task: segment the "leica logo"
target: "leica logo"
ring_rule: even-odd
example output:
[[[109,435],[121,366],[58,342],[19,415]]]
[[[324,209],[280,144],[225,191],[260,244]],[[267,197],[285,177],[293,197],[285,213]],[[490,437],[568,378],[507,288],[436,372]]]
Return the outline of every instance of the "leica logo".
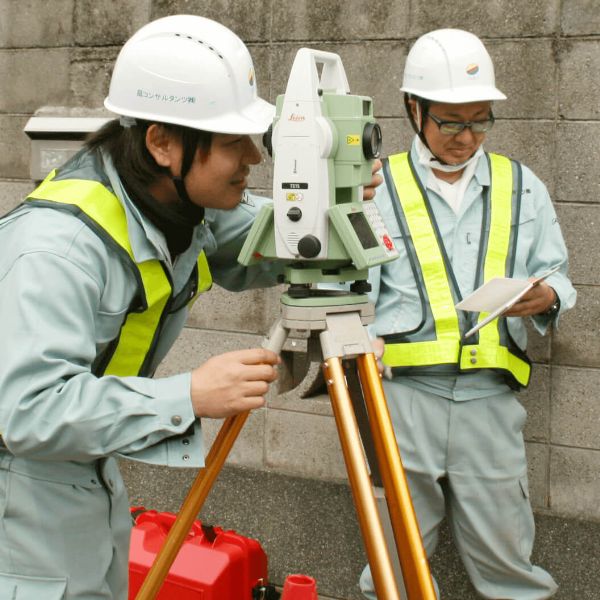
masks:
[[[305,117],[304,115],[300,115],[293,113],[292,113],[289,118],[288,120],[290,121],[299,122],[305,121]]]

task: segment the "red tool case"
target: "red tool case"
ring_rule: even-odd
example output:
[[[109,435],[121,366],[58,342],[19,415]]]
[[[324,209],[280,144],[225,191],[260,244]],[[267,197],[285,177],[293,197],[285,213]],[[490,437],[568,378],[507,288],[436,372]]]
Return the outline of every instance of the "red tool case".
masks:
[[[267,582],[267,557],[258,541],[221,528],[204,526],[198,520],[193,523],[192,528],[180,550],[158,595],[156,600],[247,600],[278,597],[277,593]],[[176,517],[173,513],[152,511],[140,512],[140,509],[132,509],[132,514],[137,514],[132,532],[129,560],[129,600],[134,600]]]

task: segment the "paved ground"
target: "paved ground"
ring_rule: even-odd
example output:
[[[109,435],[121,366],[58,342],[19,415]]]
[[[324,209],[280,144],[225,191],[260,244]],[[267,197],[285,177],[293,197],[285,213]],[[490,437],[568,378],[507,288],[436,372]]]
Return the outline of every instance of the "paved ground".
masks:
[[[348,486],[344,484],[323,482],[237,468],[226,468],[220,475],[201,514],[204,522],[221,526],[258,539],[266,550],[269,558],[269,573],[271,582],[281,585],[289,573],[304,573],[316,578],[320,599],[358,600],[362,598],[357,586],[357,581],[365,560]],[[537,536],[534,554],[534,561],[551,572],[561,586],[554,600],[600,600],[600,523],[584,522],[540,515],[536,515]],[[123,464],[124,475],[130,491],[132,504],[141,504],[159,510],[177,511],[195,475],[195,471],[167,469],[128,462]],[[431,563],[432,571],[440,584],[443,600],[474,600],[478,598],[468,580],[446,529],[444,529],[439,548]]]

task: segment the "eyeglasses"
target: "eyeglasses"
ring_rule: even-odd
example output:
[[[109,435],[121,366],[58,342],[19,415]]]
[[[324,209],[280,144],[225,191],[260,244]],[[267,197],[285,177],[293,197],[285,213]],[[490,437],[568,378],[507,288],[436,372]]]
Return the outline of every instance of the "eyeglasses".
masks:
[[[462,132],[466,128],[470,128],[473,133],[484,133],[488,131],[493,127],[495,120],[494,116],[491,113],[488,119],[477,121],[460,122],[456,121],[445,121],[428,112],[428,115],[438,126],[441,133],[447,135],[456,135]]]

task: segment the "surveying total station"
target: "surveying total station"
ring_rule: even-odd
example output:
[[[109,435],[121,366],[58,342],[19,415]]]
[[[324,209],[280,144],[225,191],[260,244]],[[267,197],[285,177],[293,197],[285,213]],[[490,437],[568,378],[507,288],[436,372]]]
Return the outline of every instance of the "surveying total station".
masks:
[[[362,189],[371,179],[372,160],[380,155],[381,131],[373,116],[371,98],[349,94],[349,87],[339,55],[304,48],[299,50],[294,61],[285,95],[278,96],[275,122],[265,135],[265,145],[274,158],[273,203],[262,207],[240,254],[239,261],[246,266],[265,259],[284,261],[284,282],[291,284],[287,293],[295,297],[308,297],[311,284],[318,283],[366,280],[368,268],[395,259],[397,253],[373,201],[362,202]]]
[[[275,120],[263,140],[274,160],[273,201],[262,207],[251,229],[238,259],[244,266],[266,261],[278,263],[288,288],[281,296],[281,315],[262,345],[279,353],[289,333],[311,339],[318,337],[323,360],[323,372],[336,423],[358,520],[378,600],[401,600],[400,589],[405,589],[408,600],[435,600],[436,596],[390,418],[371,341],[365,326],[374,320],[374,306],[368,302],[368,268],[396,259],[397,252],[373,200],[363,200],[363,186],[371,182],[373,160],[379,156],[382,133],[374,118],[371,98],[351,94],[341,59],[337,54],[304,48],[297,51],[285,93],[277,98]],[[226,419],[206,458],[206,465],[197,476],[166,539],[135,600],[154,599],[247,418],[247,412]],[[331,284],[348,283],[349,290],[324,288]]]

